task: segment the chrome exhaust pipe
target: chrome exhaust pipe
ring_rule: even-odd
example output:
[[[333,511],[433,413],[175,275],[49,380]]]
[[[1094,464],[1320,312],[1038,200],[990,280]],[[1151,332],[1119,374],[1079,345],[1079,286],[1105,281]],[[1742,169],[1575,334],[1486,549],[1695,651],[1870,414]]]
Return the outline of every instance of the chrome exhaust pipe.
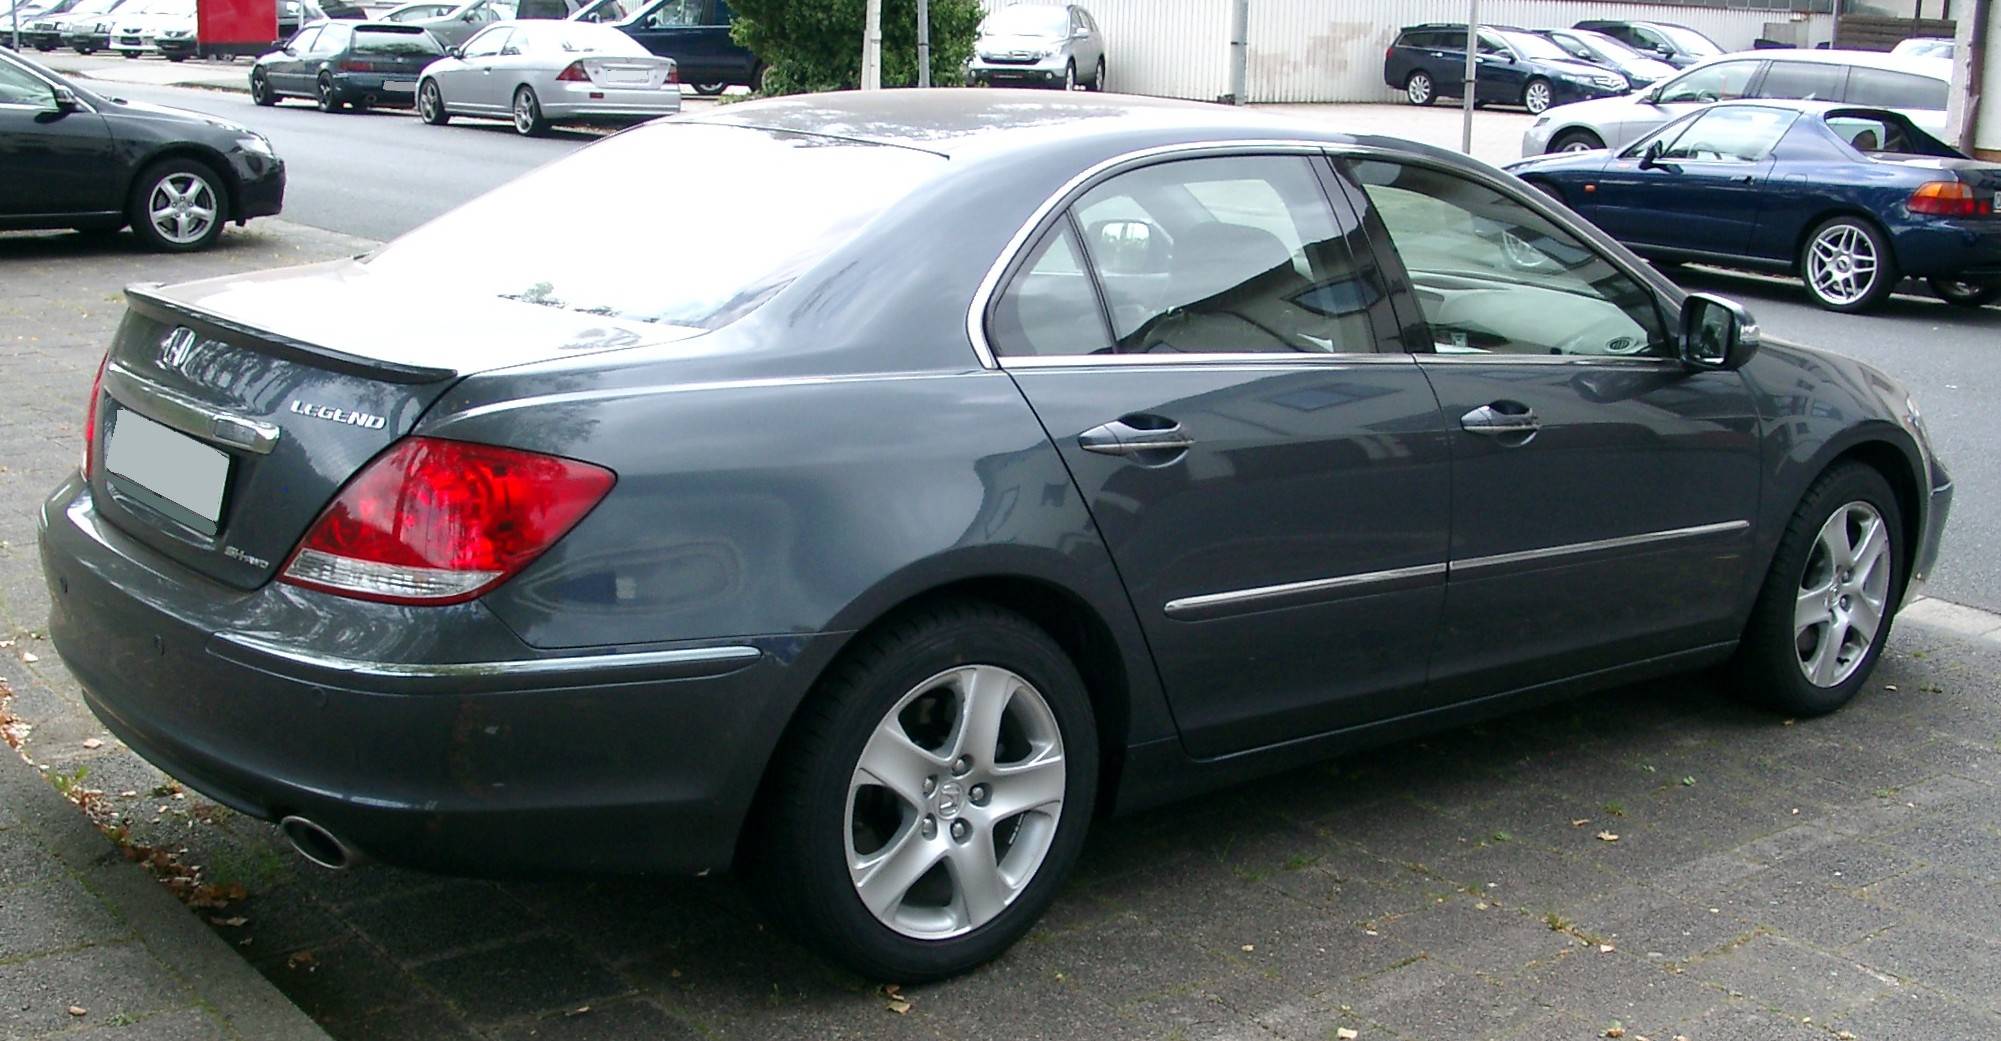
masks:
[[[304,817],[294,815],[283,817],[278,826],[296,852],[311,863],[330,870],[344,870],[359,862],[359,856],[324,827]]]

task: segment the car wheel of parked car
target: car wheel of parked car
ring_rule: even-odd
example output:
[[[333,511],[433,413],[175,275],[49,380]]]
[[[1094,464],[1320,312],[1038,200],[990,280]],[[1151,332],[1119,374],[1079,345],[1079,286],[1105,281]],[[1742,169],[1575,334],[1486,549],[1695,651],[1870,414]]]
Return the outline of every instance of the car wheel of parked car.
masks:
[[[764,819],[751,879],[777,914],[823,952],[872,978],[914,983],[961,973],[1000,954],[1029,928],[1049,904],[1074,863],[1092,816],[1099,764],[1096,725],[1084,683],[1070,659],[1044,631],[1022,616],[985,603],[957,602],[914,611],[861,640],[816,687],[774,758],[767,798],[755,813]]]
[[[1421,106],[1431,105],[1435,99],[1435,90],[1433,82],[1428,73],[1420,70],[1412,72],[1406,80],[1405,93],[1410,104]]]
[[[1095,92],[1105,91],[1106,62],[1101,56],[1097,61],[1094,74],[1090,84],[1090,89]]]
[[[1066,91],[1075,91],[1078,83],[1074,60],[1066,64],[1062,89]]]
[[[1602,139],[1592,131],[1581,129],[1570,129],[1558,134],[1551,141],[1547,151],[1553,153],[1576,152],[1604,149],[1605,145]]]
[[[513,124],[518,133],[525,136],[539,136],[545,133],[549,127],[533,89],[525,85],[517,89],[513,102],[512,111]]]
[[[185,61],[187,57],[186,55],[167,55],[166,58],[171,63],[180,63]]]
[[[317,81],[315,91],[316,102],[321,112],[334,113],[341,111],[343,104],[336,92],[335,86],[329,76],[322,74]]]
[[[1822,308],[1851,314],[1873,308],[1891,293],[1900,278],[1887,240],[1871,223],[1855,217],[1835,217],[1818,226],[1808,238],[1799,265],[1809,293]]]
[[[134,51],[123,51],[123,57],[127,59],[136,59],[140,56],[138,52]]]
[[[1530,79],[1523,89],[1522,104],[1531,115],[1540,115],[1551,106],[1553,99],[1553,90],[1549,80],[1539,77]]]
[[[1848,703],[1866,680],[1888,635],[1903,579],[1900,548],[1903,529],[1899,503],[1883,475],[1867,465],[1848,463],[1832,468],[1811,486],[1785,531],[1738,650],[1738,682],[1746,697],[1792,715],[1821,715]]]
[[[716,82],[712,83],[699,83],[692,85],[697,96],[712,97],[722,94],[727,88],[728,84],[723,82]]]
[[[174,252],[194,251],[213,245],[227,219],[226,196],[220,176],[207,165],[193,159],[173,158],[151,165],[136,178],[128,216],[135,233],[153,249]]]
[[[451,117],[443,101],[440,89],[435,80],[424,80],[419,91],[419,116],[426,124],[440,126],[447,124]]]
[[[267,107],[275,105],[278,99],[272,89],[265,74],[260,70],[253,70],[249,77],[250,96],[256,105]]]
[[[1946,278],[1931,278],[1928,283],[1933,292],[1945,301],[1956,305],[1973,308],[1982,307],[2001,298],[2001,280],[1969,281]]]

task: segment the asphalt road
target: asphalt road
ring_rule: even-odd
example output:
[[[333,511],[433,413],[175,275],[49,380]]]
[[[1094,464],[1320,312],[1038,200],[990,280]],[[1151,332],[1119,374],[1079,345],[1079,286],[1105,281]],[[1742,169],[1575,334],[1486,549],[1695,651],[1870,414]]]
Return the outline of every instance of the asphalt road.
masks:
[[[1768,334],[1858,357],[1888,372],[1914,390],[1940,453],[1956,478],[1956,500],[1942,559],[1927,591],[1946,599],[2001,612],[2001,453],[1994,450],[1993,417],[2001,414],[2001,306],[1970,313],[1923,295],[1898,296],[1874,316],[1828,314],[1808,304],[1797,282],[1689,268],[1683,279],[1689,287],[1735,296],[1750,306]],[[590,134],[561,132],[546,139],[523,139],[502,122],[458,120],[444,128],[426,126],[409,113],[389,111],[329,116],[298,100],[260,109],[241,94],[170,87],[99,84],[100,89],[134,99],[187,107],[238,121],[267,134],[289,165],[285,218],[349,235],[390,238],[509,179],[592,141]]]

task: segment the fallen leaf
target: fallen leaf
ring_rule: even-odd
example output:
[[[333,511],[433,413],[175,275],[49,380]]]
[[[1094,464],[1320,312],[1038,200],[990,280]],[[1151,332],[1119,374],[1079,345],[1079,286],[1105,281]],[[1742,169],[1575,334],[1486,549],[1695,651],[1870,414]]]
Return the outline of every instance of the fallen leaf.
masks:
[[[1684,786],[1694,786],[1696,783],[1696,778],[1690,774],[1681,778],[1681,784]]]
[[[1252,944],[1245,944],[1241,946],[1241,950],[1246,953],[1254,952],[1256,946]]]
[[[1623,1027],[1614,1026],[1606,1029],[1602,1035],[1607,1038],[1623,1038],[1626,1033]]]
[[[120,798],[133,798],[137,797],[138,793],[136,790],[124,790],[119,793]]]
[[[286,962],[288,968],[295,969],[314,966],[316,962],[313,952],[309,950],[301,950],[289,955]]]
[[[1595,835],[1599,840],[1607,842],[1617,842],[1621,838],[1618,834],[1608,831],[1602,830]]]
[[[1477,901],[1474,906],[1478,910],[1484,911],[1489,909],[1490,905],[1484,901]]]
[[[242,916],[234,916],[226,918],[211,916],[210,921],[214,924],[225,927],[236,928],[246,925],[249,920]]]
[[[881,993],[887,1000],[886,1009],[894,1014],[903,1015],[908,1014],[913,1007],[912,1003],[902,995],[898,984],[886,984],[881,989]]]
[[[82,747],[88,750],[93,750],[102,747],[104,742],[100,739],[95,737],[86,739],[82,742]]]
[[[1337,1028],[1336,1036],[1339,1041],[1355,1041],[1359,1036],[1359,1031],[1349,1028]]]
[[[1573,819],[1570,823],[1572,827],[1581,827],[1590,823],[1590,818],[1581,818],[1579,819]]]
[[[1597,946],[1600,953],[1612,953],[1615,949],[1615,945],[1608,943],[1602,943]]]
[[[23,651],[20,656],[23,662],[32,664],[39,661],[39,656],[31,652]]]
[[[1893,692],[1897,692],[1899,689],[1897,685],[1893,684],[1886,684],[1884,688],[1886,691]]]
[[[67,1008],[68,1014],[74,1017],[82,1017],[87,1015],[87,1010],[80,1006],[72,1005]]]
[[[565,1013],[565,1017],[574,1016],[590,1013],[592,1007],[588,1005],[583,1005]]]

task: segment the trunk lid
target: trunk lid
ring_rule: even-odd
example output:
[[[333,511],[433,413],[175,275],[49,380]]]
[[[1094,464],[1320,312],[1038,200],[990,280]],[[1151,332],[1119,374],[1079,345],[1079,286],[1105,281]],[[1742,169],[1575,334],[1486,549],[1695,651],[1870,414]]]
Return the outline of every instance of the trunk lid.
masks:
[[[351,260],[165,288],[141,284],[127,289],[128,311],[113,340],[103,378],[90,483],[98,509],[110,523],[176,561],[229,586],[250,590],[271,579],[339,488],[361,467],[413,427],[425,410],[460,377],[491,369],[686,337],[700,330],[638,323],[504,299],[445,299],[390,283]]]
[[[672,60],[657,57],[621,56],[601,56],[580,58],[586,74],[595,85],[619,89],[659,89],[666,85],[669,70],[673,68]]]

